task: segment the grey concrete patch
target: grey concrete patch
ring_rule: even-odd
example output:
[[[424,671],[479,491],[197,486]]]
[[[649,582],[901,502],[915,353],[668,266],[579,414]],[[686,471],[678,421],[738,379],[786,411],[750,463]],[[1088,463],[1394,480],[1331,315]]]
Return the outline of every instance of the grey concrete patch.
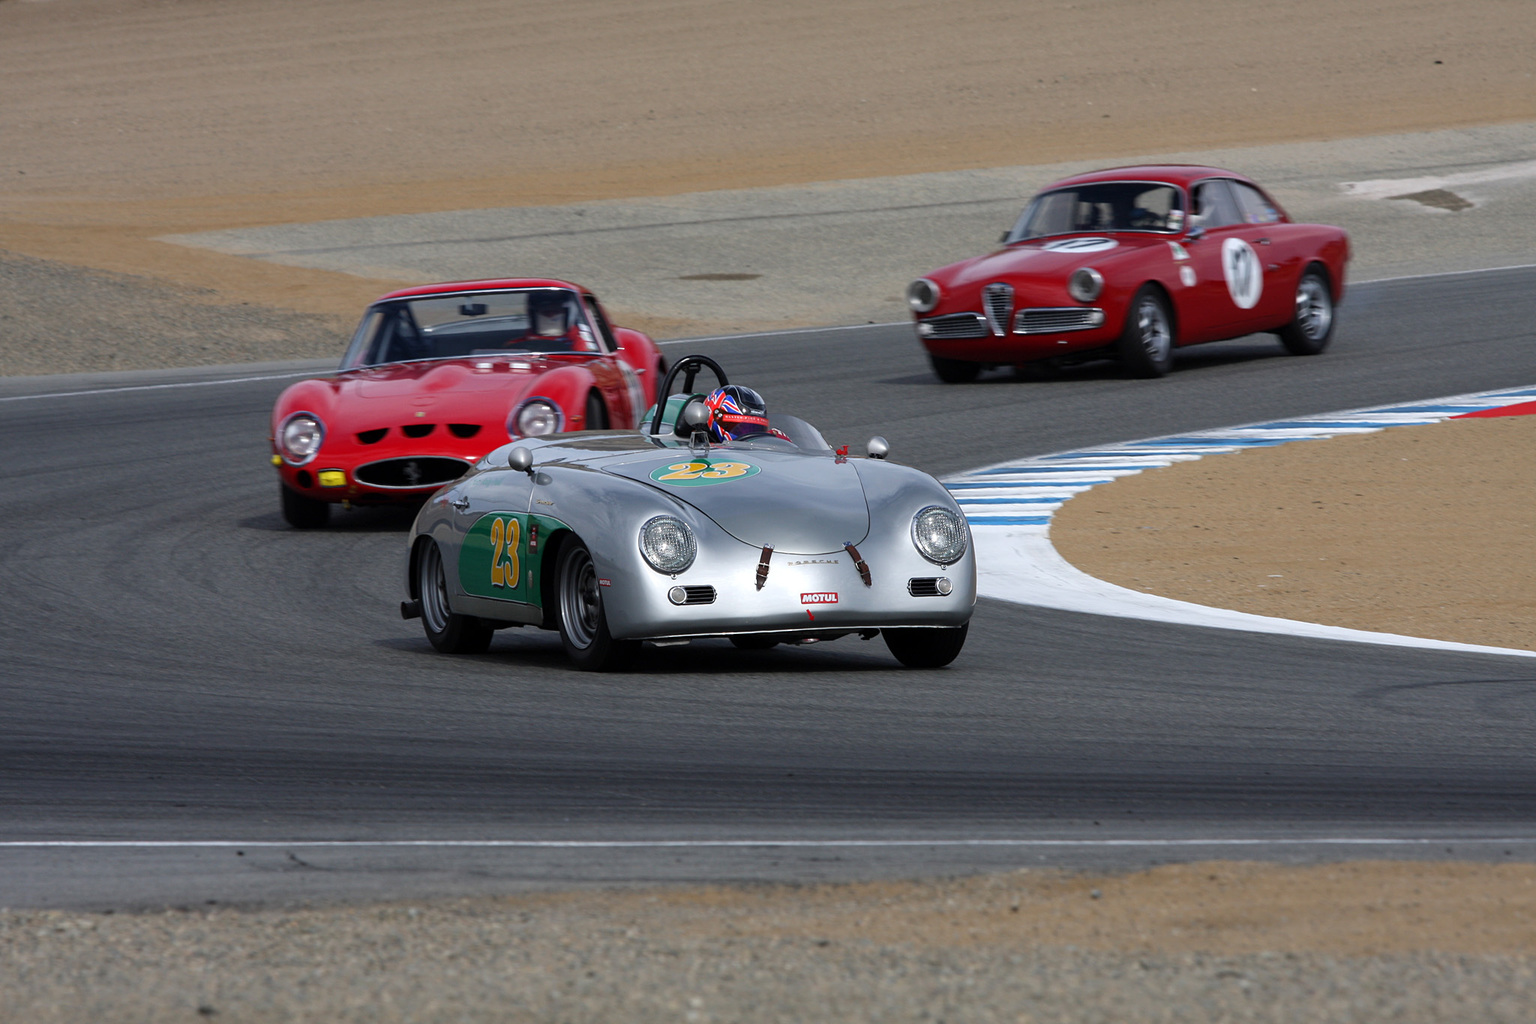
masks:
[[[1234,168],[1263,182],[1297,219],[1338,224],[1351,231],[1355,253],[1351,276],[1356,280],[1536,263],[1536,124],[1518,124],[1344,140],[927,174],[546,207],[517,207],[294,224],[166,237],[167,241],[276,263],[392,280],[428,281],[503,276],[552,276],[574,279],[593,287],[614,309],[650,316],[748,329],[903,320],[905,283],[934,267],[985,251],[1012,222],[1031,193],[1056,177],[1109,163],[1198,162]],[[1424,203],[1416,193],[1451,190],[1460,202]]]

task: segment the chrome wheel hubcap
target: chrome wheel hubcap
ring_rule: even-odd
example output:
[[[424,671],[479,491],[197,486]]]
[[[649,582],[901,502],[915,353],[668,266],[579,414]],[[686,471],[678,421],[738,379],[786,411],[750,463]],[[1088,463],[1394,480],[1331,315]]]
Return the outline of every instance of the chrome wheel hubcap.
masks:
[[[589,647],[596,637],[601,619],[601,601],[595,568],[588,553],[583,549],[572,554],[567,560],[561,582],[561,612],[568,639],[577,648]]]
[[[1296,297],[1296,322],[1308,339],[1315,341],[1326,336],[1331,325],[1332,313],[1331,299],[1325,285],[1313,276],[1302,279]]]
[[[1137,311],[1138,330],[1144,350],[1151,360],[1159,363],[1166,359],[1171,347],[1171,333],[1166,316],[1161,306],[1155,299],[1145,297],[1139,305]]]

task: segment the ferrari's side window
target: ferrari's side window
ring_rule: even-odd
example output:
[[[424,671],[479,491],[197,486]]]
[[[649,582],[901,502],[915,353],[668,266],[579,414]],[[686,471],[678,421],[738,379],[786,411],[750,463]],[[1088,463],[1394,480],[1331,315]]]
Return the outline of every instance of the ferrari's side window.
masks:
[[[607,351],[615,351],[619,346],[605,313],[595,297],[587,293],[583,297],[594,321],[597,325],[606,347]]]
[[[1200,217],[1200,225],[1206,229],[1244,223],[1225,181],[1217,178],[1197,184],[1194,191],[1195,214]]]
[[[1231,186],[1235,194],[1245,222],[1251,224],[1267,224],[1280,222],[1281,217],[1274,205],[1258,190],[1242,182],[1232,181]]]

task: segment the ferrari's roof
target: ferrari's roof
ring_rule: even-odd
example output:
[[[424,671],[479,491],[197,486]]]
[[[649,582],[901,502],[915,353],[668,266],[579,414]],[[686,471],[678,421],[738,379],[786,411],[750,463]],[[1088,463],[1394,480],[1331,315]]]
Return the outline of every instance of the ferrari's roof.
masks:
[[[1196,182],[1213,177],[1224,177],[1247,181],[1252,181],[1247,176],[1225,169],[1203,165],[1164,164],[1160,165],[1138,165],[1109,168],[1075,175],[1056,181],[1041,191],[1048,191],[1075,184],[1111,181],[1147,181],[1162,182],[1187,187]]]
[[[396,299],[466,292],[542,288],[556,288],[577,291],[586,291],[582,286],[564,280],[539,278],[508,278],[436,283],[397,290],[380,297],[376,302]]]

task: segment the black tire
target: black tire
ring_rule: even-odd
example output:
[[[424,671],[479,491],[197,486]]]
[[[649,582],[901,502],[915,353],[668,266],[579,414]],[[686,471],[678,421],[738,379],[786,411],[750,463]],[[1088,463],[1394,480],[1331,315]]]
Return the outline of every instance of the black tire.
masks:
[[[420,546],[415,562],[416,582],[421,619],[427,638],[438,651],[451,654],[478,654],[488,650],[494,631],[477,618],[453,613],[448,606],[446,578],[439,549],[435,543],[429,542]]]
[[[609,426],[609,419],[606,407],[600,395],[596,392],[590,392],[586,401],[584,425],[586,430],[606,430]]]
[[[960,627],[946,628],[904,628],[882,629],[881,633],[891,653],[906,667],[931,669],[947,666],[958,656],[964,644],[968,630],[968,623]]]
[[[330,503],[305,496],[280,483],[280,501],[283,518],[291,527],[302,530],[323,528],[328,523],[330,512]]]
[[[609,632],[602,604],[601,586],[588,549],[578,539],[570,538],[559,552],[556,585],[560,635],[568,657],[577,668],[586,671],[610,671],[622,668],[632,660],[639,647],[639,642],[614,640]]]
[[[1334,305],[1331,289],[1325,274],[1315,266],[1309,266],[1298,281],[1293,319],[1277,333],[1285,349],[1294,355],[1313,355],[1321,353],[1331,340],[1334,323]]]
[[[1168,373],[1173,364],[1174,330],[1166,299],[1158,287],[1148,284],[1138,290],[1129,307],[1121,337],[1117,345],[1117,355],[1130,374],[1139,378],[1157,378]]]
[[[754,634],[731,636],[731,643],[739,649],[753,651],[762,651],[770,649],[780,642],[769,636]]]
[[[937,378],[946,383],[966,383],[976,380],[982,368],[980,363],[942,358],[930,354],[930,361]]]

